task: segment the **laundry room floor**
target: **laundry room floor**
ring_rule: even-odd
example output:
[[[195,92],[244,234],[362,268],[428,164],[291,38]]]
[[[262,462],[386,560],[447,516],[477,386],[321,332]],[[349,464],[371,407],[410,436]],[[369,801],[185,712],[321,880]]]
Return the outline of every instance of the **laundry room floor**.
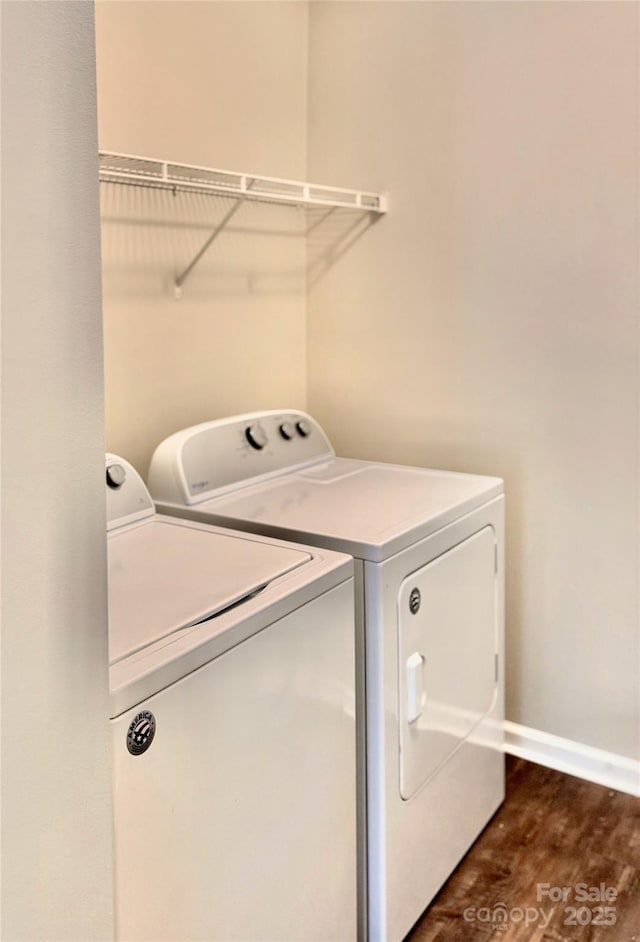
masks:
[[[508,755],[505,802],[404,942],[560,942],[640,942],[640,798],[599,786]]]

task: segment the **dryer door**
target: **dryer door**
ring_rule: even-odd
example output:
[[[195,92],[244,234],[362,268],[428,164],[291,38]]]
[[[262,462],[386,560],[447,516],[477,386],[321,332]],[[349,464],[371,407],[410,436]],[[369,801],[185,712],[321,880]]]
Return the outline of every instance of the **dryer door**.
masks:
[[[409,799],[438,769],[465,739],[472,737],[484,715],[490,711],[497,693],[497,586],[495,557],[496,537],[492,526],[487,526],[407,577],[401,585],[398,600],[399,648],[400,792],[403,799]]]

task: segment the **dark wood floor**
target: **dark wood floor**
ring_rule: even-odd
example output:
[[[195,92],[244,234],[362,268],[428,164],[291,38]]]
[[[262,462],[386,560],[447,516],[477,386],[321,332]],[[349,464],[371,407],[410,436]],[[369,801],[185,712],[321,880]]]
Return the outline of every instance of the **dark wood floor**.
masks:
[[[571,777],[520,759],[507,757],[507,796],[505,802],[407,938],[406,942],[582,942],[640,942],[640,799]],[[580,884],[604,889],[617,894],[615,901],[579,900]],[[538,900],[538,884],[567,889],[567,901],[553,902],[545,896]],[[504,905],[506,913],[495,912],[498,903]]]

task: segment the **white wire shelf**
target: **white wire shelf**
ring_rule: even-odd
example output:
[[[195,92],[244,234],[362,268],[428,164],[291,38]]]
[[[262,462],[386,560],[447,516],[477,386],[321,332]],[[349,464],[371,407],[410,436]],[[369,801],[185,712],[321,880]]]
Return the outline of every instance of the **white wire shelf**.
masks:
[[[386,194],[328,186],[184,164],[112,152],[99,152],[99,174],[101,182],[167,190],[174,192],[196,192],[232,198],[235,202],[214,229],[190,263],[174,279],[174,292],[176,299],[180,299],[183,284],[194,268],[246,200],[301,207],[324,207],[329,213],[336,209],[353,211],[379,217],[387,212]]]
[[[385,194],[327,186],[305,182],[260,176],[252,174],[209,168],[111,152],[100,152],[100,181],[105,182],[152,187],[180,191],[193,191],[238,198],[244,200],[266,201],[301,206],[321,206],[329,208],[348,208],[380,214],[384,214],[387,210]]]

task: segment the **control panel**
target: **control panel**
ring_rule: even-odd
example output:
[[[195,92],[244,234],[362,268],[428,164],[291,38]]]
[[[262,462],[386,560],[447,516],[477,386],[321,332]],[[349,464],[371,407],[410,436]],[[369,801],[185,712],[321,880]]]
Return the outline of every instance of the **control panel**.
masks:
[[[273,411],[248,414],[213,421],[178,432],[160,444],[152,457],[148,481],[154,500],[168,503],[193,504],[218,495],[221,489],[227,490],[267,474],[283,471],[332,457],[334,452],[323,430],[308,414],[296,411]]]
[[[106,454],[105,459],[105,469],[107,512],[107,529],[110,530],[136,519],[155,514],[155,507],[147,488],[138,472],[124,459],[112,454]]]

